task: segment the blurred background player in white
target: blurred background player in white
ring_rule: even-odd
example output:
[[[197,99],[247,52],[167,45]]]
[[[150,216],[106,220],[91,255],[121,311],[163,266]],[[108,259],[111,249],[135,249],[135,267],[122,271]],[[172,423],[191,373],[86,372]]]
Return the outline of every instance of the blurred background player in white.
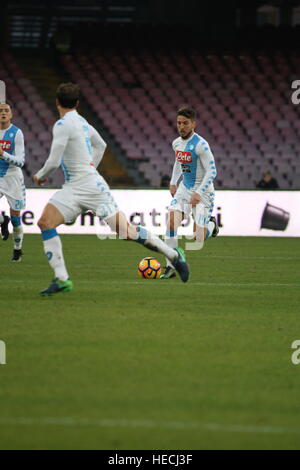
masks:
[[[22,253],[23,231],[20,214],[20,210],[24,209],[26,201],[25,188],[23,174],[21,168],[23,167],[25,159],[24,138],[22,131],[17,127],[11,123],[12,115],[11,106],[7,103],[0,103],[0,197],[5,196],[10,207],[10,218],[6,215],[0,214],[0,220],[2,239],[7,240],[9,236],[8,226],[10,219],[13,226],[13,232],[14,246],[13,255],[11,260],[15,262],[21,261]]]
[[[206,140],[195,132],[196,122],[196,113],[194,109],[188,106],[184,106],[179,109],[177,113],[177,129],[180,136],[172,142],[172,147],[175,153],[175,160],[170,185],[170,191],[173,199],[169,208],[165,241],[171,247],[175,249],[178,245],[177,231],[183,219],[187,217],[192,213],[194,224],[194,237],[196,241],[190,244],[189,249],[198,250],[202,248],[205,240],[212,236],[217,236],[219,230],[216,220],[212,215],[214,204],[214,190],[213,181],[217,174],[214,157]],[[166,259],[167,265],[161,277],[163,279],[168,279],[176,276],[175,270],[170,260]],[[178,184],[180,177],[182,177],[182,181]]]
[[[77,113],[76,109],[79,103],[79,85],[67,83],[58,87],[56,97],[56,104],[60,118],[55,124],[53,130],[53,139],[50,154],[42,169],[37,172],[33,179],[37,184],[42,185],[47,181],[47,176],[61,165],[65,176],[65,183],[62,189],[54,194],[46,206],[38,223],[42,233],[45,253],[56,277],[47,288],[39,293],[43,295],[51,295],[61,292],[67,292],[73,289],[73,284],[69,277],[64,260],[61,242],[56,230],[59,225],[76,219],[78,215],[89,209],[105,220],[112,230],[117,232],[121,238],[136,241],[152,250],[161,252],[173,263],[183,282],[188,280],[189,272],[183,250],[176,250],[167,246],[162,240],[148,232],[145,228],[132,226],[128,223],[124,213],[120,212],[105,181],[99,174],[96,169],[104,154],[106,144],[96,130],[82,117]]]

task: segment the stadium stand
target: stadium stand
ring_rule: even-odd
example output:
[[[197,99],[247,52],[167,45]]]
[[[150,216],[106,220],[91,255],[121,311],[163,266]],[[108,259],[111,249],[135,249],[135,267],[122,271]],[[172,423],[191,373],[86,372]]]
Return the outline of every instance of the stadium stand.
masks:
[[[152,187],[159,186],[162,175],[171,173],[174,158],[171,149],[171,141],[177,137],[175,124],[176,110],[180,105],[188,103],[195,107],[199,115],[198,132],[209,141],[216,158],[218,173],[216,188],[254,189],[263,171],[270,169],[275,176],[281,189],[300,189],[300,175],[296,165],[299,155],[298,144],[300,132],[299,107],[291,103],[292,90],[286,85],[299,78],[300,59],[297,55],[276,53],[270,54],[205,54],[195,50],[188,54],[177,51],[162,52],[137,52],[127,49],[122,51],[116,50],[80,52],[61,56],[61,64],[66,74],[74,81],[80,84],[85,102],[97,116],[127,162],[128,168],[134,168],[140,172]],[[13,107],[15,116],[14,121],[25,133],[27,156],[24,174],[27,186],[32,185],[31,176],[41,165],[48,154],[51,140],[51,129],[56,117],[46,104],[11,53],[3,51],[1,59],[7,65],[2,74],[7,86],[7,96]],[[53,186],[60,186],[63,179],[62,172],[57,172],[49,183]]]
[[[117,142],[131,164],[137,166],[152,186],[158,186],[163,174],[172,172],[173,157],[170,145],[176,134],[175,121],[177,108],[184,103],[193,104],[199,115],[199,133],[209,141],[215,155],[219,172],[216,183],[216,188],[232,188],[253,189],[262,172],[267,169],[272,169],[282,189],[295,189],[300,187],[299,175],[296,168],[300,127],[299,120],[300,108],[291,104],[291,92],[286,85],[299,76],[300,60],[297,56],[276,54],[271,55],[204,55],[194,50],[190,55],[176,52],[136,53],[130,50],[123,52],[110,50],[104,53],[94,51],[62,56],[62,63],[71,78],[80,84],[84,96],[110,134]]]

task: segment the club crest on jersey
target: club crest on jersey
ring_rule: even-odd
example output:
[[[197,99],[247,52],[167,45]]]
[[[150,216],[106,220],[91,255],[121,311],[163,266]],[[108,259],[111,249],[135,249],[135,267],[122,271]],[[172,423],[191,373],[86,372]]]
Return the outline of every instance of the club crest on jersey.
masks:
[[[191,163],[192,161],[192,156],[190,152],[181,151],[177,150],[176,153],[176,157],[178,162],[183,163]]]
[[[3,151],[9,151],[11,148],[11,141],[4,140],[0,140],[0,146],[1,146]]]

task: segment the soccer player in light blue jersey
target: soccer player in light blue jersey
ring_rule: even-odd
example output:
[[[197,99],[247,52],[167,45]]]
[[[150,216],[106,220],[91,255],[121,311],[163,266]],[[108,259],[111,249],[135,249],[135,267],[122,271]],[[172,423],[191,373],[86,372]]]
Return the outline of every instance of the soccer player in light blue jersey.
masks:
[[[11,123],[12,115],[12,111],[9,103],[2,103],[0,106],[0,197],[5,196],[10,207],[10,218],[6,215],[0,214],[1,235],[3,240],[7,240],[9,236],[9,231],[8,227],[10,220],[13,226],[13,230],[14,248],[11,260],[15,262],[21,261],[22,253],[23,231],[20,214],[20,210],[24,209],[26,201],[25,188],[23,174],[21,168],[23,167],[25,159],[24,140],[22,130]]]
[[[65,183],[62,189],[54,194],[46,206],[38,223],[41,230],[45,253],[56,277],[47,288],[39,293],[44,296],[48,296],[61,292],[67,292],[73,289],[73,284],[69,277],[65,264],[62,249],[62,245],[56,229],[61,224],[75,220],[77,216],[87,210],[91,210],[98,216],[105,220],[112,230],[117,232],[124,239],[135,241],[154,251],[160,252],[168,258],[179,274],[183,282],[188,281],[189,273],[183,250],[171,248],[159,238],[152,234],[142,227],[135,227],[128,223],[124,213],[120,211],[110,192],[108,185],[96,169],[102,158],[105,150],[106,144],[97,131],[82,117],[77,113],[76,109],[79,103],[79,88],[76,84],[69,83],[58,86],[56,103],[60,118],[55,124],[53,130],[53,139],[50,154],[44,165],[33,178],[37,184],[42,185],[47,181],[47,177],[61,165],[65,175]]]
[[[180,108],[177,113],[177,126],[179,137],[173,141],[172,146],[175,156],[175,161],[172,175],[170,183],[170,191],[173,199],[169,208],[165,241],[171,248],[177,248],[178,244],[177,231],[182,222],[182,220],[192,214],[194,221],[194,237],[196,241],[190,244],[190,249],[202,249],[205,240],[212,236],[217,236],[219,230],[216,220],[212,215],[214,204],[214,190],[213,181],[217,174],[214,157],[210,149],[208,142],[195,132],[196,122],[196,113],[193,108],[186,106]],[[176,276],[175,269],[169,259],[165,259],[167,264],[161,277],[163,279],[168,279]],[[178,186],[178,181],[182,176],[182,180]]]

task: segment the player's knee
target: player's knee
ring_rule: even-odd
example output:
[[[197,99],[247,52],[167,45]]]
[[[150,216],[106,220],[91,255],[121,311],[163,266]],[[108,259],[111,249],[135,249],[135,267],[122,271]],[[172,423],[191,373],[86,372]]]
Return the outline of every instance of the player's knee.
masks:
[[[132,240],[133,238],[133,233],[134,229],[136,232],[136,228],[127,223],[127,221],[123,221],[125,220],[121,221],[118,221],[117,225],[116,226],[116,231],[120,239],[127,241],[128,240]]]
[[[38,221],[37,224],[41,231],[50,229],[51,228],[52,228],[51,224],[49,219],[45,217],[41,217]]]

